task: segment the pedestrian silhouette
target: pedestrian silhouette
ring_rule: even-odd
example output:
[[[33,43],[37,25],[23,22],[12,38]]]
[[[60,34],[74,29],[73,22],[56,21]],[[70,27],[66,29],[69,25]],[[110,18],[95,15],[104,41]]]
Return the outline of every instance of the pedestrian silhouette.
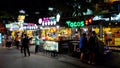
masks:
[[[24,56],[26,56],[26,51],[28,54],[29,57],[30,55],[29,44],[29,40],[30,40],[26,34],[24,34],[24,37],[22,43],[23,41],[24,52]]]

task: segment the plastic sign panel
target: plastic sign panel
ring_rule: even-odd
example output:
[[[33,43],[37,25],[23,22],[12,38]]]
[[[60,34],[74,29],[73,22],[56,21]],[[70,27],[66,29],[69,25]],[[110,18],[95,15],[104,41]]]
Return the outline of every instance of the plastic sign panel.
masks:
[[[18,15],[18,20],[20,23],[24,23],[25,17],[25,15]]]
[[[52,41],[45,41],[44,45],[43,43],[43,48],[46,50],[50,51],[54,51],[58,52],[58,42]]]
[[[6,29],[7,28],[10,28],[12,26],[9,24],[5,24]]]
[[[113,14],[116,16],[107,17],[105,18],[100,15],[94,17],[93,20],[94,21],[104,20],[105,21],[116,21],[120,22],[120,13],[117,15]]]
[[[46,17],[42,18],[39,18],[38,23],[43,26],[44,26],[56,25],[56,18],[54,17]]]
[[[83,27],[85,25],[84,22],[85,21],[76,22],[66,21],[66,22],[68,26],[69,27],[74,28],[79,27]]]
[[[19,24],[18,22],[16,23],[10,23],[12,24],[5,26],[8,27],[9,27],[11,31],[16,30],[34,30],[38,29],[38,26],[36,24],[32,23],[27,23]]]

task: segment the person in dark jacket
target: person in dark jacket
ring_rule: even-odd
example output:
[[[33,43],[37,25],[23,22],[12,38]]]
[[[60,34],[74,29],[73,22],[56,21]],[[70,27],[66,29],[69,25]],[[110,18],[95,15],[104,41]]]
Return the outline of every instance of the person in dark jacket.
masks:
[[[90,36],[88,44],[89,44],[89,57],[88,62],[89,64],[92,63],[90,64],[95,64],[95,53],[97,50],[98,43],[98,39],[96,35],[95,31],[92,31],[91,36]]]
[[[18,34],[15,38],[15,44],[17,49],[19,49],[19,42],[20,44],[19,40],[19,36]]]
[[[24,34],[24,37],[22,42],[24,49],[24,56],[26,56],[26,51],[28,54],[29,57],[30,55],[29,44],[29,40],[30,40],[26,34]]]
[[[22,34],[21,41],[21,53],[23,53],[24,45],[23,47],[24,43],[23,40],[25,36],[23,35],[25,34]]]

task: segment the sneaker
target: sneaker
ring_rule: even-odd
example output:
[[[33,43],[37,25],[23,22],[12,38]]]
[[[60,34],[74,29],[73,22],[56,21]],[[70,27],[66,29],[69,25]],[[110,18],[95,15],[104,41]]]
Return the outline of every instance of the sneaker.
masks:
[[[94,62],[90,63],[93,65],[96,63]]]
[[[90,61],[88,61],[88,64],[90,64]]]

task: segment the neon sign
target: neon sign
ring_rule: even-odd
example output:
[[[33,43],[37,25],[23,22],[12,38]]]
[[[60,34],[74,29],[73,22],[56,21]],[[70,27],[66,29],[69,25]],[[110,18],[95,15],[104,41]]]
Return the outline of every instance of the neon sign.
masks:
[[[31,26],[35,26],[35,24],[33,23],[23,23],[23,25]]]
[[[81,27],[85,25],[84,22],[85,21],[76,22],[66,21],[66,22],[68,26],[73,28],[76,27]]]
[[[56,21],[55,17],[46,17],[44,18],[39,18],[38,23],[42,25],[43,26],[52,25],[56,25]]]
[[[37,25],[33,23],[24,23],[21,25],[18,23],[20,22],[16,23],[11,23],[9,27],[11,31],[16,30],[34,30],[38,29]]]

